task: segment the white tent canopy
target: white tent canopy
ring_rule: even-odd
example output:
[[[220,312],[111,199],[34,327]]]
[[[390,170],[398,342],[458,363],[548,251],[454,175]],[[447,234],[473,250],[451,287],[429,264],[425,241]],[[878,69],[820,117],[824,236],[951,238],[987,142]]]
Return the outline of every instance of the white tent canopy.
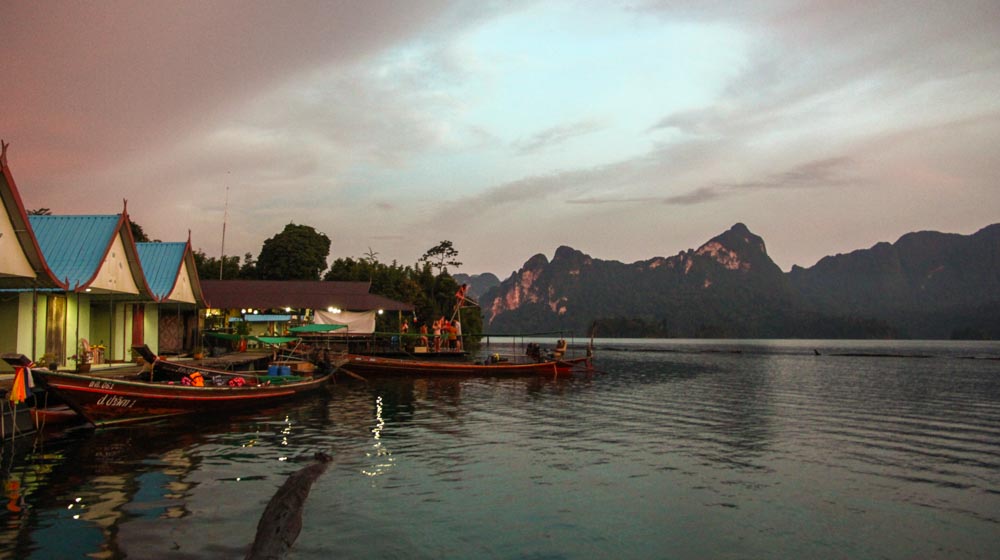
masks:
[[[375,332],[376,311],[354,312],[342,311],[338,313],[328,312],[330,311],[314,310],[314,323],[319,324],[323,324],[346,325],[348,334],[371,334]]]

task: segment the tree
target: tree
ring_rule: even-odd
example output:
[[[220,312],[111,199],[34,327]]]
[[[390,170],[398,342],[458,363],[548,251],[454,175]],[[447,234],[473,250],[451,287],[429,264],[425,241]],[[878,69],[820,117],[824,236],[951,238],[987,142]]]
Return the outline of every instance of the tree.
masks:
[[[138,224],[130,220],[129,222],[132,234],[135,242],[148,242],[151,240],[144,231],[142,227]]]
[[[257,279],[257,272],[256,263],[251,253],[247,252],[244,256],[244,261],[239,270],[239,279]]]
[[[404,301],[414,305],[414,328],[423,323],[430,326],[430,322],[443,315],[451,319],[455,312],[455,293],[458,288],[457,282],[446,272],[435,275],[431,264],[426,262],[416,267],[402,266],[395,262],[388,264],[372,262],[370,253],[363,259],[341,258],[334,261],[324,276],[326,281],[369,281],[371,285],[370,292],[400,301]],[[476,307],[466,307],[460,310],[464,334],[472,335],[482,333],[482,318],[480,309]],[[394,330],[398,328],[397,319],[387,314],[377,319],[377,330]]]
[[[321,274],[326,268],[326,261],[330,248],[330,241],[328,237],[309,226],[290,223],[279,233],[264,242],[256,264],[258,278],[268,280],[319,280]]]
[[[220,259],[213,257],[208,257],[201,249],[192,251],[195,262],[199,278],[202,280],[219,280],[217,279],[232,280],[241,278],[241,269],[238,256],[225,257],[222,267],[222,274],[220,279]]]
[[[439,273],[447,271],[447,266],[460,267],[462,263],[456,260],[458,252],[453,246],[452,242],[448,240],[443,240],[438,245],[427,250],[420,259],[420,262],[426,262],[439,271]]]

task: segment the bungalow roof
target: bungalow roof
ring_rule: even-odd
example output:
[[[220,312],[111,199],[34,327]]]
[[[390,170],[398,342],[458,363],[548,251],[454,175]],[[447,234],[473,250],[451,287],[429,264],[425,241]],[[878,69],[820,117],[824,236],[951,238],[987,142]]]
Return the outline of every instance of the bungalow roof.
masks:
[[[115,215],[29,216],[29,221],[36,235],[43,255],[56,277],[62,279],[68,289],[75,291],[92,291],[99,293],[129,294],[144,299],[154,299],[144,277],[136,248],[128,224],[128,217],[126,213]]]
[[[13,176],[7,163],[6,153],[9,145],[0,141],[0,288],[11,289],[46,288],[66,288],[65,284],[54,276],[43,256],[31,227]]]
[[[136,246],[146,280],[155,298],[162,302],[172,302],[204,305],[204,300],[190,246],[190,242],[139,242]]]
[[[242,308],[275,309],[287,308],[300,309],[325,309],[334,307],[346,310],[366,311],[379,309],[405,311],[413,311],[413,305],[370,293],[368,282],[314,281],[217,280],[201,280],[205,302],[209,307],[219,309],[238,309]]]

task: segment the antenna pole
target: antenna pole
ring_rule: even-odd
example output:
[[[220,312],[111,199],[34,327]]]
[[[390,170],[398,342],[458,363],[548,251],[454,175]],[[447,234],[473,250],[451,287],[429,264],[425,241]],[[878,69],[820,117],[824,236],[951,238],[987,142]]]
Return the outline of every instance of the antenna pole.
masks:
[[[226,225],[228,217],[228,208],[229,186],[226,186],[226,193],[224,211],[224,216],[222,232],[222,240],[220,264],[219,280],[223,280],[223,271],[225,256],[225,241]]]

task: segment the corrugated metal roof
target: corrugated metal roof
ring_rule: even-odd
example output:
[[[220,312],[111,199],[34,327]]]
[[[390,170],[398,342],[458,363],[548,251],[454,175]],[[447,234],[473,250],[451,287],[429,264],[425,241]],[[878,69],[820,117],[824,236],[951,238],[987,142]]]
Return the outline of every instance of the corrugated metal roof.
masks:
[[[35,277],[7,276],[0,277],[0,287],[7,288],[46,288],[63,287],[58,279],[54,278],[49,267],[43,257],[35,236],[31,228],[19,193],[11,171],[6,159],[6,155],[8,144],[0,142],[0,201],[5,209],[16,241],[20,246],[25,257],[34,271]]]
[[[70,289],[83,285],[94,277],[102,262],[109,244],[117,233],[121,215],[48,216],[32,215],[28,217],[44,257],[55,277],[68,283]]]
[[[175,286],[187,245],[185,242],[142,242],[136,244],[142,268],[147,282],[155,297],[161,300],[169,295],[171,291]]]
[[[281,309],[287,307],[295,309],[326,309],[330,307],[338,307],[342,309],[364,311],[377,309],[411,311],[413,305],[381,296],[367,293],[370,285],[366,282],[319,281],[264,281],[242,280],[201,280],[201,286],[206,304],[214,309],[239,309],[243,308],[266,309]]]
[[[229,323],[245,321],[250,322],[287,322],[291,320],[292,315],[284,314],[279,315],[277,314],[250,314],[243,317],[233,317],[229,318]]]

